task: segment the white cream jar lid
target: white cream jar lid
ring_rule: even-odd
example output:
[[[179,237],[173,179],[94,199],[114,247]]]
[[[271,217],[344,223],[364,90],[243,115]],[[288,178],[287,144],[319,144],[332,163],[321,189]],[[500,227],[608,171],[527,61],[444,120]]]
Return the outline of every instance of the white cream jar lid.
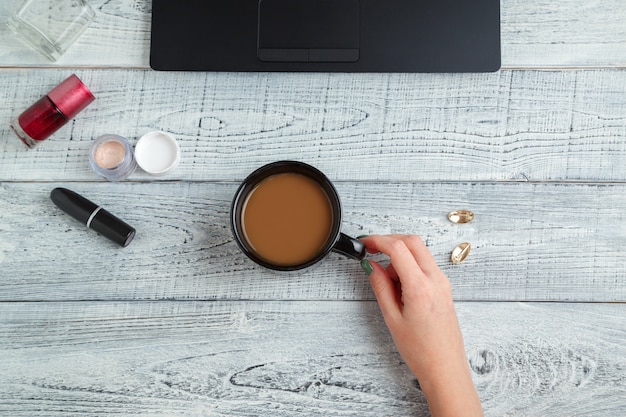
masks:
[[[135,147],[135,159],[140,168],[147,173],[154,175],[163,175],[169,172],[178,166],[180,159],[180,148],[175,138],[166,132],[158,131],[154,131],[146,134],[140,138]]]

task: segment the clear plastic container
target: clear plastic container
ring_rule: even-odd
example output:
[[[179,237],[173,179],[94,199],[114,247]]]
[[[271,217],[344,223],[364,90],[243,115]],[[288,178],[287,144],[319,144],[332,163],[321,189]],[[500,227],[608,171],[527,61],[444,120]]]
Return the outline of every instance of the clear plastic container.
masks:
[[[112,134],[106,134],[100,136],[93,141],[90,150],[89,159],[92,169],[101,176],[110,181],[122,181],[133,173],[137,166],[134,156],[133,149],[127,139],[121,136]]]
[[[52,61],[56,61],[65,52],[87,27],[96,15],[93,9],[85,0],[26,0],[7,22],[10,29],[24,42],[32,48],[45,56]]]

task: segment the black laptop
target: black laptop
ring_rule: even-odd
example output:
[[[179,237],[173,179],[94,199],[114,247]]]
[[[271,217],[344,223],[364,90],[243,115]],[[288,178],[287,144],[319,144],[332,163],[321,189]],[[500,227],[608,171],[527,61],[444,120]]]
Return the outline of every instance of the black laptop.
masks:
[[[343,72],[491,72],[500,69],[500,0],[152,0],[152,14],[150,64],[154,70],[187,71],[280,71]]]

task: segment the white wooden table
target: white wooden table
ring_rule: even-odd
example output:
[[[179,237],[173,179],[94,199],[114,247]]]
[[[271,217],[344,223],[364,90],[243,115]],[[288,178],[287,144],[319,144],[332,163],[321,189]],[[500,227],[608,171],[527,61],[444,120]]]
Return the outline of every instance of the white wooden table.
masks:
[[[55,65],[27,49],[0,24],[0,233],[0,416],[134,415],[155,416],[427,416],[425,400],[390,340],[367,280],[357,263],[334,255],[302,274],[276,274],[256,267],[236,248],[228,224],[229,204],[239,181],[261,164],[282,159],[300,160],[321,168],[336,184],[344,203],[344,232],[354,235],[396,232],[421,234],[451,280],[475,382],[488,416],[626,416],[626,3],[622,0],[513,0],[502,2],[502,71],[490,74],[373,74],[161,73],[148,69],[151,1],[91,0],[97,12],[95,22]],[[113,184],[100,179],[89,167],[87,156],[91,140],[102,133],[122,134],[134,142],[143,134],[156,128],[175,134],[183,151],[180,167],[166,177],[156,178],[137,172],[128,181]],[[94,103],[38,149],[28,151],[9,130],[8,121],[74,71],[98,97]],[[105,206],[138,229],[137,238],[124,250],[82,226],[52,206],[48,194],[56,186],[68,187]],[[476,212],[476,221],[465,226],[449,223],[446,213],[462,207]],[[452,248],[465,240],[474,247],[465,263],[455,266],[448,260]],[[1,1],[0,16],[6,17],[21,1]]]

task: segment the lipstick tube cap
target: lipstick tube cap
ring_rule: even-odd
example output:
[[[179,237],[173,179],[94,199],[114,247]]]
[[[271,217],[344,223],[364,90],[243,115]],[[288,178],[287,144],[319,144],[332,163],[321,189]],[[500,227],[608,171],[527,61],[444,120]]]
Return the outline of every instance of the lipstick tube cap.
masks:
[[[134,237],[136,233],[135,229],[112,214],[104,209],[100,209],[94,216],[89,226],[93,230],[99,233],[123,247],[128,246]]]

